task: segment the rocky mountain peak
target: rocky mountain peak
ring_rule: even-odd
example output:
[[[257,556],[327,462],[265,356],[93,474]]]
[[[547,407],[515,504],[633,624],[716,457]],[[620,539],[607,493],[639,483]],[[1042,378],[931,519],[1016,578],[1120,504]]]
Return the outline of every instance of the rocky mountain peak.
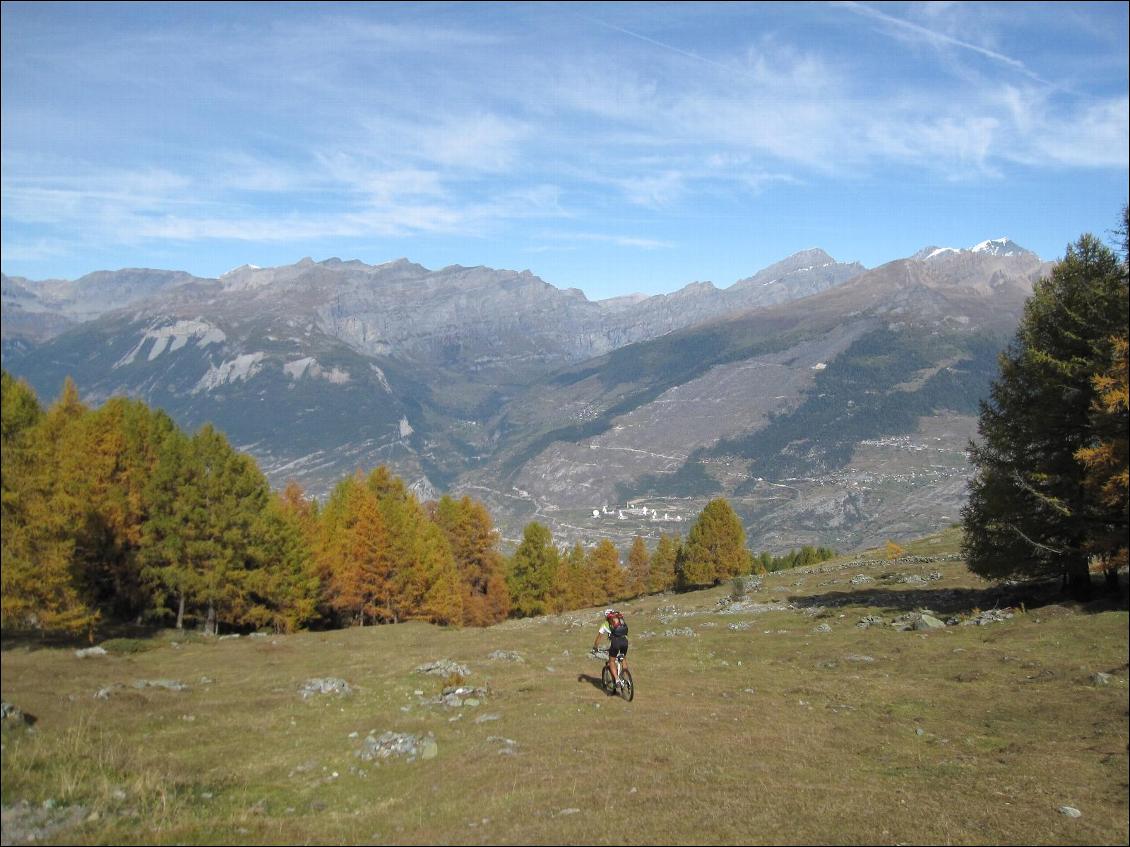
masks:
[[[1007,237],[989,239],[981,242],[970,249],[971,253],[984,253],[997,256],[1011,256],[1031,254],[1029,250],[1020,246]]]
[[[968,249],[932,246],[925,247],[908,258],[919,261],[929,261],[955,255],[967,255],[972,254],[994,256],[1027,256],[1038,258],[1037,254],[1017,244],[1007,237],[1002,237],[983,241]]]
[[[847,266],[837,262],[831,255],[819,248],[810,248],[794,254],[759,271],[752,276],[735,282],[728,290],[737,290],[769,285],[791,275],[814,272],[821,275],[825,269],[847,267],[856,267],[860,272],[864,268],[857,263]]]

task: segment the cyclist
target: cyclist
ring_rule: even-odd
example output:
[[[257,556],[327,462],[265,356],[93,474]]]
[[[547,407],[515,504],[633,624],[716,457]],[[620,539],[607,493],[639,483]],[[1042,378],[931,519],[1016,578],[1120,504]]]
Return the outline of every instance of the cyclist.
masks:
[[[610,642],[607,665],[614,681],[614,687],[618,689],[621,685],[618,674],[615,660],[616,656],[625,657],[624,668],[627,669],[626,654],[628,649],[627,626],[622,613],[614,609],[605,609],[604,618],[599,628],[592,650],[595,654],[603,636],[609,638]]]

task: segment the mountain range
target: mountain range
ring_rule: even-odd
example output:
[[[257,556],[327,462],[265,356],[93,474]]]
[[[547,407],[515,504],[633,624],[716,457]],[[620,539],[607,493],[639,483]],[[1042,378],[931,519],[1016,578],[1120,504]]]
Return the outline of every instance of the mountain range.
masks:
[[[874,269],[837,261],[820,249],[804,250],[725,288],[697,281],[672,294],[590,301],[577,289],[559,289],[529,272],[455,266],[433,271],[403,259],[375,266],[336,259],[272,268],[243,266],[214,279],[144,268],[91,274],[74,281],[3,277],[3,359],[6,370],[27,380],[47,402],[71,375],[90,403],[123,393],[165,409],[187,430],[211,421],[258,461],[275,486],[295,478],[313,495],[323,495],[346,473],[387,463],[426,498],[445,491],[486,501],[506,538],[514,539],[528,520],[545,522],[562,542],[679,532],[711,496],[726,495],[745,522],[753,548],[778,551],[809,542],[849,549],[935,529],[956,519],[968,473],[964,452],[1001,349],[1011,336],[1033,285],[1051,266],[1007,239],[993,239],[966,250],[933,247]]]

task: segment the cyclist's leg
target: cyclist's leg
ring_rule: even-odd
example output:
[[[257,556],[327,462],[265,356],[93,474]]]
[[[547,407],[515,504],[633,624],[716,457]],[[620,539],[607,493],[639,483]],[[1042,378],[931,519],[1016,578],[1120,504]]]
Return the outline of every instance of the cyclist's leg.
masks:
[[[610,657],[609,661],[613,671],[614,685],[616,686],[620,685],[619,674],[620,663],[615,661],[617,657],[623,657],[626,652],[626,644],[619,639],[615,639],[612,645],[610,645]]]

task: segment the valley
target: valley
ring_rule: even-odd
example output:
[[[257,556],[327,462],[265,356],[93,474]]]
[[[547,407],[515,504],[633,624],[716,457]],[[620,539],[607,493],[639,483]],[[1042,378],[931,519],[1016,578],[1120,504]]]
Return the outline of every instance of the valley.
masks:
[[[976,409],[1032,285],[1051,265],[1004,240],[968,250],[930,250],[872,269],[836,261],[821,250],[803,251],[726,288],[695,282],[674,294],[591,302],[577,290],[557,288],[530,273],[455,266],[433,271],[404,260],[373,266],[334,259],[276,268],[239,268],[213,281],[167,272],[124,271],[50,285],[5,277],[4,367],[51,400],[70,376],[91,404],[122,393],[164,409],[190,431],[210,421],[255,458],[276,488],[293,480],[320,497],[346,474],[387,464],[424,499],[446,492],[481,498],[511,544],[530,520],[544,521],[561,544],[675,533],[714,495],[733,499],[754,548],[780,552],[801,542],[847,549],[936,530],[956,520],[967,470],[962,450],[974,433]],[[27,313],[70,327],[58,333],[25,331]]]

